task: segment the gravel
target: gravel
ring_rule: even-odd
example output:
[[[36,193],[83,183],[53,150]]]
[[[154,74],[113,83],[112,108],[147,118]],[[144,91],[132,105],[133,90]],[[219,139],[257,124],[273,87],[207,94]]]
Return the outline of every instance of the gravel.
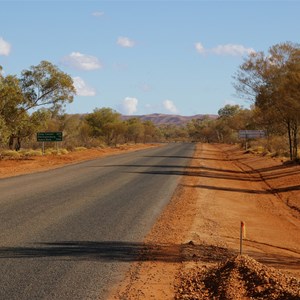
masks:
[[[183,273],[179,275],[180,284],[176,289],[175,299],[200,299],[219,300],[263,299],[300,300],[300,281],[293,277],[289,277],[276,269],[262,264],[247,255],[239,255],[229,259],[224,262],[212,267],[208,267],[204,266],[195,268],[187,273]]]

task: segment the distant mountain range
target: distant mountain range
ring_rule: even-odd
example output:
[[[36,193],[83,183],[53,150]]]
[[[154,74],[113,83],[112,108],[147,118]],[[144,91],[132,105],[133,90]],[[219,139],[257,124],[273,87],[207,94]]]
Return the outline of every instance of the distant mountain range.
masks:
[[[138,118],[142,120],[140,121],[150,121],[157,125],[171,124],[174,125],[183,125],[187,123],[193,119],[202,119],[206,117],[213,119],[215,119],[219,116],[215,115],[207,115],[199,114],[191,116],[185,116],[166,114],[162,114],[154,113],[156,114],[140,115],[134,115],[128,116],[122,115],[122,120],[127,120],[131,118]]]

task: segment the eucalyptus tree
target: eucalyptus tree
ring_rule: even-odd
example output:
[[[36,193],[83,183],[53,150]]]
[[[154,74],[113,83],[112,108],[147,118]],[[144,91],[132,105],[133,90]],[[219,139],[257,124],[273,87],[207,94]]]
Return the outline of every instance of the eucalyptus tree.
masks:
[[[145,120],[142,124],[144,130],[143,131],[143,142],[145,143],[154,141],[155,139],[159,137],[159,131],[156,127],[152,121],[148,120],[146,122]]]
[[[131,118],[123,122],[126,128],[125,135],[124,135],[126,143],[127,142],[131,141],[134,142],[135,144],[137,143],[141,140],[144,135],[145,131],[145,129],[142,122],[139,118]]]
[[[26,111],[19,105],[22,103],[23,97],[22,91],[20,86],[19,81],[16,76],[9,75],[5,76],[1,74],[0,77],[0,115],[1,123],[0,127],[1,133],[1,140],[6,143],[9,139],[9,143],[12,147],[12,143],[15,137],[15,133],[19,131],[22,123],[24,123],[24,118],[28,117]]]
[[[189,136],[192,141],[199,142],[208,142],[206,143],[214,142],[218,141],[216,126],[217,125],[216,120],[212,119],[208,116],[204,116],[204,118],[202,119],[194,119],[190,121],[187,125],[187,129]]]
[[[255,106],[261,110],[262,115],[266,122],[270,122],[274,124],[284,126],[288,137],[291,160],[296,159],[298,155],[297,151],[298,145],[298,139],[300,116],[300,45],[287,42],[272,46],[266,55],[264,52],[252,53],[249,56],[240,67],[235,76],[235,87],[238,93],[254,102]]]
[[[10,75],[4,76],[0,71],[0,117],[5,124],[9,131],[9,145],[17,150],[19,149],[21,140],[26,132],[28,133],[33,131],[28,129],[34,124],[35,117],[31,114],[41,108],[46,108],[50,110],[60,110],[68,103],[72,102],[76,91],[74,87],[72,78],[67,74],[63,72],[50,62],[42,61],[39,65],[30,67],[29,69],[22,72],[20,78]],[[47,115],[42,111],[39,115],[40,120]]]
[[[95,108],[94,111],[86,116],[86,123],[90,126],[91,130],[93,136],[97,138],[103,139],[107,145],[111,145],[117,138],[121,131],[120,126],[121,120],[120,116],[122,116],[114,110],[110,108]]]
[[[24,97],[22,104],[22,107],[26,110],[43,106],[44,107],[48,107],[52,109],[60,109],[64,107],[66,103],[71,103],[76,92],[72,78],[67,74],[63,72],[50,62],[46,61],[42,61],[38,66],[31,66],[28,70],[24,70],[21,75],[20,82],[21,87]]]

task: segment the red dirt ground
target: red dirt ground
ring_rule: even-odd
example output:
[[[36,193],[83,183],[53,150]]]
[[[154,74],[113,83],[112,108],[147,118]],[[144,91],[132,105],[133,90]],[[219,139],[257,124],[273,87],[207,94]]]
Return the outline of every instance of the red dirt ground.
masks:
[[[112,293],[110,299],[272,299],[300,299],[300,283],[296,279],[282,280],[288,275],[300,279],[300,237],[299,233],[300,223],[300,166],[291,164],[284,165],[278,160],[246,154],[236,146],[199,144],[189,167],[187,167],[184,175],[172,200],[145,240],[145,250],[139,262],[134,263],[123,282]],[[243,259],[238,258],[240,242],[240,221],[245,221],[247,231],[243,246]],[[249,275],[257,271],[266,274],[267,285]],[[225,280],[222,272],[226,259],[231,259],[227,273],[231,275]],[[218,282],[207,275],[220,274]],[[213,286],[204,285],[208,277]],[[293,287],[286,283],[294,282]],[[197,277],[201,282],[197,283]],[[288,292],[289,287],[292,291]]]
[[[139,260],[133,264],[124,279],[111,293],[110,299],[249,299],[300,299],[300,172],[300,165],[284,164],[279,160],[247,154],[236,146],[226,145],[198,144],[191,163],[186,169],[173,198],[145,239],[145,247]],[[0,161],[0,178],[57,167],[64,164],[137,149],[129,149],[99,150],[90,150],[57,157],[40,157],[32,160]],[[241,220],[246,223],[246,236],[243,243],[243,256],[238,256],[240,243],[239,237]]]

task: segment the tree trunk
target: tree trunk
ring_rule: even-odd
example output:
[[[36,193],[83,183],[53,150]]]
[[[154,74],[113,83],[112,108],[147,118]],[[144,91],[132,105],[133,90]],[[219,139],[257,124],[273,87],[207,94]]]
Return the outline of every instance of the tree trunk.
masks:
[[[10,135],[8,145],[10,150],[13,150],[14,146],[14,142],[15,136],[14,135]]]
[[[21,146],[21,138],[19,137],[18,136],[15,144],[15,150],[18,151],[20,150]]]
[[[21,147],[21,139],[20,137],[15,135],[16,134],[12,134],[9,138],[9,140],[8,145],[10,150],[12,150],[19,151]]]
[[[289,146],[290,160],[293,160],[293,148],[292,141],[291,126],[290,121],[287,122],[288,136],[289,142]]]
[[[298,137],[297,139],[298,131],[298,125],[296,120],[295,123],[293,127],[293,160],[296,160],[298,156]]]

